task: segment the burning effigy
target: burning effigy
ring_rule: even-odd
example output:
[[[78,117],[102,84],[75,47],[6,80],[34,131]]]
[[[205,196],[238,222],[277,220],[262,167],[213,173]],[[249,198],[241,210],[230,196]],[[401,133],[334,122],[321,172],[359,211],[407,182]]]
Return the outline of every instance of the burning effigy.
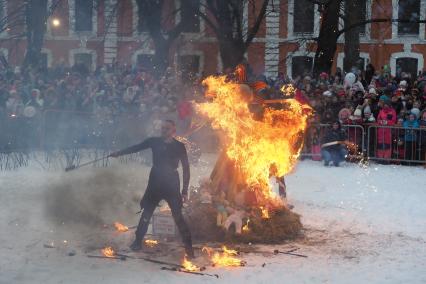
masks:
[[[310,113],[310,107],[293,98],[295,90],[290,84],[282,88],[283,98],[271,100],[262,95],[262,91],[267,85],[261,82],[247,83],[245,77],[244,66],[237,66],[235,80],[225,76],[210,76],[203,81],[207,101],[196,105],[197,112],[209,120],[213,129],[217,130],[221,143],[222,150],[210,177],[203,180],[191,197],[192,206],[188,209],[187,217],[191,225],[194,239],[217,241],[225,240],[272,243],[294,238],[299,235],[302,227],[299,216],[290,210],[280,192],[282,178],[294,168],[303,145],[303,139]],[[232,233],[228,234],[230,227],[234,228]]]

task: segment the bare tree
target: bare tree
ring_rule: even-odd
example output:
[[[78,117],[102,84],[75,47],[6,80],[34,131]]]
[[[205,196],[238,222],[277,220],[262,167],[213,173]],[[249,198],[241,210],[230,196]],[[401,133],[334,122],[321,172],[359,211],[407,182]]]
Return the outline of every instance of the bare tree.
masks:
[[[31,67],[35,68],[39,66],[40,61],[41,57],[41,50],[43,45],[44,37],[46,30],[46,24],[48,16],[47,0],[28,0],[26,3],[26,26],[27,48],[27,52],[23,64],[24,68]]]
[[[154,73],[159,74],[163,74],[170,62],[170,50],[172,45],[179,36],[185,29],[188,23],[184,17],[181,21],[169,29],[167,29],[164,23],[166,19],[174,16],[178,11],[175,9],[171,14],[165,15],[164,13],[167,2],[164,0],[135,0],[138,6],[139,26],[145,26],[154,44],[155,52],[153,60],[153,65]],[[193,9],[193,6],[191,2],[181,1],[181,5],[180,10],[187,9]]]
[[[224,68],[233,68],[244,60],[244,55],[258,32],[262,22],[264,20],[269,0],[263,0],[260,5],[256,7],[256,1],[242,0],[206,0],[204,9],[197,8],[196,13],[205,21],[215,34],[219,44],[220,54]],[[251,27],[245,20],[243,16],[243,11],[245,6],[254,13],[259,9]],[[190,3],[192,0],[182,0],[182,2]],[[247,30],[246,32],[243,25],[247,25]]]
[[[355,66],[359,58],[360,52],[360,28],[354,28],[345,33],[344,58],[343,67],[344,71],[348,71],[354,66]],[[360,7],[363,1],[365,6],[365,1],[359,0],[346,0],[344,10],[344,26],[349,26],[356,22],[360,19],[361,15],[361,11]]]
[[[337,47],[337,41],[339,36],[338,32],[339,18],[339,14],[342,0],[329,0],[327,1],[313,1],[320,6],[319,7],[321,13],[322,19],[319,35],[317,39],[317,48],[315,56],[313,74],[317,75],[322,72],[330,72],[333,62],[334,57]]]

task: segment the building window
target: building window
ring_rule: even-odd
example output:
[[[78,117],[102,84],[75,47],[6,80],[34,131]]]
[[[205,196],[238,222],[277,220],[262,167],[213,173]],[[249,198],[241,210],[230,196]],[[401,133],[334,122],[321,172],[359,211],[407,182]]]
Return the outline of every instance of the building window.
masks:
[[[185,20],[185,24],[183,32],[192,33],[196,33],[200,32],[200,20],[199,16],[193,11],[200,9],[200,0],[191,0],[189,3],[181,2],[181,20]]]
[[[420,23],[419,25],[420,17],[420,0],[399,0],[398,3],[398,20],[410,21],[408,22],[398,22],[398,35],[418,35],[419,31]]]
[[[198,76],[200,68],[200,56],[196,55],[180,55],[179,58],[178,63],[181,74],[181,75],[183,82],[187,82],[195,80]]]
[[[78,53],[74,54],[74,66],[78,68],[83,68],[87,70],[92,70],[93,58],[92,54],[88,53]]]
[[[137,30],[138,34],[140,34],[144,32],[148,32],[148,30],[145,19],[142,17],[140,17],[141,13],[139,13],[139,8],[137,5],[137,13],[139,17],[138,16],[137,26]]]
[[[292,58],[292,64],[291,68],[292,72],[292,78],[296,78],[298,76],[304,76],[308,74],[311,74],[311,72],[313,68],[313,57],[307,56],[296,56]]]
[[[78,32],[89,32],[93,31],[93,17],[92,19],[93,13],[93,1],[91,0],[75,0],[75,31]]]
[[[303,0],[294,0],[293,25],[293,33],[314,33],[314,5],[313,1]]]
[[[411,74],[411,78],[415,78],[417,77],[418,65],[418,59],[416,58],[406,57],[396,58],[396,75],[398,76],[403,72],[410,74]]]
[[[138,54],[136,60],[137,67],[142,69],[145,71],[149,72],[153,71],[154,66],[153,61],[153,55],[149,54]]]
[[[367,5],[369,1],[363,0],[365,1],[360,1],[361,4],[359,8],[360,10],[359,18],[359,22],[362,22],[367,20]],[[366,32],[366,28],[367,26],[366,24],[358,27],[359,33],[361,36],[365,36]]]

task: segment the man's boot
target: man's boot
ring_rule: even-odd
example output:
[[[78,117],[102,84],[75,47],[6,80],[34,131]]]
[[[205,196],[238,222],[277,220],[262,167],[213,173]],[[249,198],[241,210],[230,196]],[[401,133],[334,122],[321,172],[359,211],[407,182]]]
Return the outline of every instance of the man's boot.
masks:
[[[130,245],[130,249],[134,251],[140,251],[142,248],[142,241],[137,239],[135,239],[135,241]]]
[[[188,259],[193,259],[195,258],[194,251],[192,247],[193,246],[185,246],[185,252]]]

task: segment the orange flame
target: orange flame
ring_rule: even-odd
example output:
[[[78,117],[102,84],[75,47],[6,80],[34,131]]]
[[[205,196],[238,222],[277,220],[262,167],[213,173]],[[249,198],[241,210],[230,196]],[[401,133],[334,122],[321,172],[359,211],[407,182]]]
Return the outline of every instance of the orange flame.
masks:
[[[281,205],[282,201],[272,192],[268,185],[270,164],[275,164],[277,168],[277,175],[282,176],[290,172],[296,163],[303,145],[303,133],[306,128],[309,114],[305,111],[306,107],[294,99],[287,99],[283,109],[264,108],[263,117],[257,120],[249,108],[249,104],[253,101],[254,95],[248,86],[227,81],[225,76],[210,76],[202,82],[207,88],[206,95],[211,101],[196,105],[198,112],[210,118],[213,128],[222,130],[225,135],[224,144],[228,158],[232,160],[242,175],[248,187],[255,190],[259,205]],[[294,88],[286,87],[285,91],[294,92]]]
[[[147,239],[143,241],[145,242],[144,243],[149,247],[153,247],[157,245],[158,245],[159,241],[158,243],[158,240],[153,240]]]
[[[101,250],[103,255],[107,257],[113,257],[115,256],[115,252],[112,247],[107,247],[105,248],[104,248]]]
[[[293,85],[289,84],[285,85],[283,85],[280,90],[282,93],[288,96],[294,94],[296,90]]]
[[[250,219],[247,219],[247,220],[246,224],[242,227],[242,231],[244,232],[248,232],[250,229],[249,230],[249,225]]]
[[[120,223],[116,222],[115,221],[114,225],[117,231],[122,232],[126,232],[130,229],[128,227]]]
[[[262,214],[262,218],[265,219],[269,219],[270,217],[268,209],[263,207],[264,206],[260,206],[260,207]]]
[[[229,266],[243,266],[244,262],[234,256],[238,254],[238,251],[226,249],[226,245],[222,247],[223,253],[215,252],[212,257],[211,260],[215,266],[224,266],[222,267]]]
[[[188,260],[186,254],[183,260],[182,265],[183,266],[185,270],[190,271],[200,271],[200,267],[199,267]]]

